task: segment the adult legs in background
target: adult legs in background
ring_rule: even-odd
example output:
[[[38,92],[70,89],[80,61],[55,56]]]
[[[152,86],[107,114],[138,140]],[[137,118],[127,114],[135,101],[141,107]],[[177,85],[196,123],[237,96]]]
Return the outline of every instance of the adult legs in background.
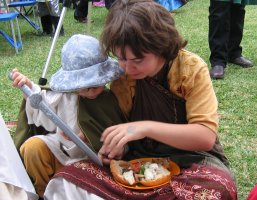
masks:
[[[41,23],[43,31],[43,34],[48,35],[52,35],[53,33],[52,20],[50,15],[44,15],[46,16],[42,16],[41,19]]]
[[[232,61],[237,58],[241,56],[242,56],[242,48],[240,45],[241,42],[243,37],[244,22],[245,16],[245,6],[238,4],[232,4],[231,6],[230,27],[230,32],[228,44],[228,61]]]
[[[83,23],[87,23],[88,7],[88,0],[80,0],[74,12],[74,19],[75,19],[79,22]]]
[[[46,35],[50,35],[52,36],[55,32],[59,21],[60,15],[61,14],[59,8],[59,0],[50,0],[52,1],[43,2],[39,2],[38,5],[39,15],[41,19],[41,22],[43,30],[43,34]],[[62,25],[60,32],[60,36],[63,36],[64,34],[64,30]]]
[[[217,1],[211,0],[210,2],[209,13],[209,40],[210,56],[210,60],[211,66],[213,66],[220,65],[225,68],[227,63],[228,53],[228,45],[230,34],[230,27],[231,7],[232,3]]]
[[[240,45],[243,35],[244,22],[245,14],[245,10],[243,5],[226,2],[211,0],[209,10],[209,46],[211,54],[210,55],[210,62],[212,68],[210,72],[211,77],[215,79],[224,79],[224,69],[228,62],[238,65],[245,68],[254,66],[252,62],[242,56],[242,48]]]
[[[56,32],[57,28],[59,21],[60,17],[55,16],[51,16],[52,23],[55,29]],[[64,36],[64,29],[62,24],[60,31],[60,36]]]
[[[231,8],[231,20],[230,24],[231,24],[230,36],[228,46],[228,62],[238,65],[244,68],[252,67],[254,65],[251,61],[246,58],[242,56],[242,48],[240,45],[241,41],[243,37],[244,22],[245,14],[245,6],[238,4],[233,4]]]

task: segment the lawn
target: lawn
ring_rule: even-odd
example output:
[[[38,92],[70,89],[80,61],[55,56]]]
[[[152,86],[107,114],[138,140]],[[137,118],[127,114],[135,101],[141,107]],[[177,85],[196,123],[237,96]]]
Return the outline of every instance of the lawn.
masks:
[[[234,65],[228,65],[226,69],[225,79],[221,80],[213,81],[214,88],[218,98],[220,122],[219,135],[221,142],[224,146],[226,154],[230,162],[237,181],[238,187],[239,200],[245,200],[249,191],[257,182],[256,164],[257,158],[257,141],[256,137],[257,123],[257,75],[256,66],[248,69],[243,69]],[[4,39],[0,36],[0,87],[1,91],[0,102],[0,111],[6,121],[16,120],[22,97],[21,92],[17,89],[12,88],[11,83],[7,77],[8,72],[13,68],[17,68],[37,83],[42,74],[44,67],[53,38],[48,37],[38,36],[36,33],[24,20],[19,19],[23,43],[23,50],[16,56],[14,49],[10,47]],[[176,11],[174,17],[178,28],[181,33],[188,41],[187,49],[198,54],[209,64],[208,31],[208,9],[209,1],[205,0],[192,0],[187,5]],[[107,11],[105,8],[92,8],[92,20],[94,20],[90,27],[84,24],[77,23],[73,18],[73,14],[74,10],[68,9],[64,20],[65,36],[58,39],[54,53],[49,67],[47,70],[47,80],[60,66],[60,54],[63,43],[72,35],[79,33],[83,34],[87,33],[99,38]],[[242,43],[243,49],[243,54],[257,64],[257,36],[256,32],[257,28],[257,14],[255,6],[248,6],[246,9],[244,36]],[[0,30],[8,28],[7,24],[1,23]]]

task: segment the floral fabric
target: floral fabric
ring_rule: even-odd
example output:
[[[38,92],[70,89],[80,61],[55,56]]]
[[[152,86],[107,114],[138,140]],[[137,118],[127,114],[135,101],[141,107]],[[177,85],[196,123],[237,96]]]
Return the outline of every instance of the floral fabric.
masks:
[[[135,190],[126,188],[116,183],[112,177],[108,167],[100,167],[89,161],[79,161],[81,162],[74,163],[65,167],[54,176],[56,177],[61,177],[71,182],[81,188],[105,199],[126,199],[141,200],[145,199],[152,200],[150,199],[161,200],[171,199],[190,200],[237,200],[237,194],[236,187],[230,175],[220,169],[213,167],[193,164],[190,168],[182,170],[180,175],[174,176],[170,182],[161,187],[148,190]]]

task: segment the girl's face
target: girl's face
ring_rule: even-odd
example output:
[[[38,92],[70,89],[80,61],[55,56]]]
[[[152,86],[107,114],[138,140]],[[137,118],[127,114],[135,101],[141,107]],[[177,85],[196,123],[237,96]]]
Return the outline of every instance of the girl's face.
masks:
[[[104,88],[104,86],[98,86],[100,87],[96,87],[85,89],[83,89],[77,92],[78,95],[82,97],[85,97],[89,99],[94,99],[103,92]]]
[[[125,47],[125,55],[126,59],[122,59],[121,53],[121,49],[117,48],[115,53],[117,57],[120,66],[125,70],[126,74],[130,76],[133,79],[142,79],[148,76],[151,77],[157,74],[163,66],[165,63],[165,59],[161,57],[155,55],[151,53],[145,53],[143,54],[143,58],[138,58],[134,55],[129,47]]]

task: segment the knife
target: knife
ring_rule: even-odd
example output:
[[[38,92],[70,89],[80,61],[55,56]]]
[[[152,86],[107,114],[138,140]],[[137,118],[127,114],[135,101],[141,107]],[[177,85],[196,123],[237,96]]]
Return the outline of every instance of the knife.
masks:
[[[32,107],[40,110],[57,126],[63,131],[65,135],[69,137],[89,158],[97,164],[101,166],[103,166],[102,162],[97,155],[97,153],[95,152],[75,134],[71,128],[63,122],[63,121],[51,108],[42,98],[42,96],[38,93],[33,93],[31,89],[25,84],[20,87],[20,88],[23,92],[29,99]],[[13,72],[9,73],[9,79],[12,80],[12,73]]]

